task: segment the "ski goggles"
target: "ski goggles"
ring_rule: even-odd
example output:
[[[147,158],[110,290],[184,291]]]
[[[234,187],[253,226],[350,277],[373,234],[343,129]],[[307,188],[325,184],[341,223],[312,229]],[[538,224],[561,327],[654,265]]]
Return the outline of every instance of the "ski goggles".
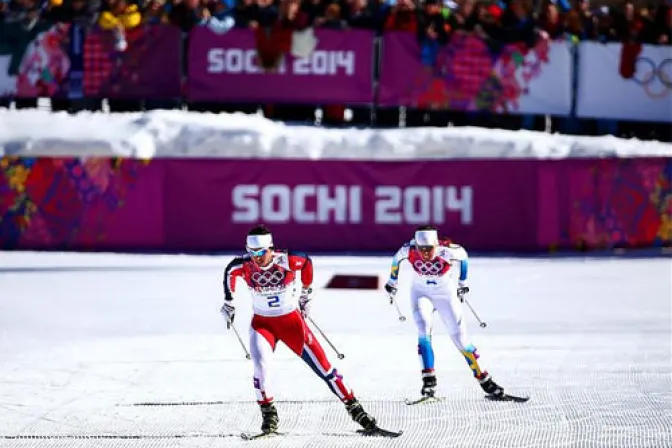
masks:
[[[269,248],[262,248],[256,249],[250,248],[246,248],[246,249],[248,253],[249,254],[254,257],[261,257],[265,255],[269,250]]]
[[[428,252],[432,251],[435,247],[436,246],[428,245],[426,246],[417,246],[418,250],[422,252]]]

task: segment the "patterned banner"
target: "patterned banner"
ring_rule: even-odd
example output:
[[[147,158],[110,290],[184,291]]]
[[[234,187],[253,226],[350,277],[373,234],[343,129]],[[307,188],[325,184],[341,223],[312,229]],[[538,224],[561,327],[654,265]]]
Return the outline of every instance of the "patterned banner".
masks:
[[[4,249],[71,249],[140,250],[153,249],[198,251],[241,250],[247,229],[261,221],[272,227],[278,244],[313,251],[392,251],[411,236],[415,227],[429,222],[438,225],[443,232],[474,251],[545,251],[555,249],[605,249],[617,247],[658,247],[672,244],[672,159],[628,159],[540,161],[361,162],[357,161],[239,160],[157,160],[149,163],[133,160],[91,158],[83,159],[58,159],[0,158],[0,247]]]
[[[65,24],[51,25],[39,21],[33,29],[25,29],[23,22],[5,23],[0,22],[0,97],[13,97],[26,98],[63,96],[68,95],[68,79],[71,67],[70,55],[68,49],[69,41],[70,25]]]
[[[578,160],[558,161],[557,167],[552,163],[539,162],[539,187],[543,193],[540,199],[545,202],[537,231],[540,247],[562,248],[583,250],[588,249],[669,247],[672,243],[672,158],[638,158],[634,159]]]
[[[577,103],[577,116],[587,118],[602,118],[641,121],[672,122],[672,47],[665,45],[658,46],[614,43],[606,44],[591,42],[582,42],[579,47],[579,69]]]
[[[86,96],[101,98],[136,99],[154,99],[177,98],[181,95],[180,45],[181,39],[179,28],[170,26],[148,25],[126,31],[127,49],[122,52],[115,49],[115,36],[111,31],[95,30],[87,35],[84,48],[84,92]]]
[[[162,179],[161,167],[141,161],[103,158],[21,158],[8,157],[0,159],[0,249],[71,249],[124,250],[155,249],[162,247],[164,241],[161,229],[163,224]]]
[[[523,43],[496,46],[472,35],[454,34],[447,46],[434,47],[426,43],[421,45],[412,33],[385,33],[383,41],[379,96],[379,103],[383,106],[403,106],[433,109],[447,109],[467,111],[488,111],[500,113],[531,113],[565,115],[571,112],[572,92],[572,46],[565,42],[554,42],[541,39],[530,49]]]
[[[222,101],[304,103],[314,104],[318,103],[371,103],[373,99],[373,32],[365,30],[350,30],[346,32],[330,30],[318,30],[313,35],[311,30],[299,33],[273,29],[255,31],[240,29],[234,29],[224,34],[218,34],[205,27],[197,27],[191,32],[189,52],[188,98],[193,101]]]

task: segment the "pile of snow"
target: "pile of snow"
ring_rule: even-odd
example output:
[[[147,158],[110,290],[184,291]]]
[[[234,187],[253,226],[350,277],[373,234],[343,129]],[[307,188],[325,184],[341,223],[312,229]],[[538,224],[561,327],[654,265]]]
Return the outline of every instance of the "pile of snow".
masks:
[[[0,115],[0,155],[35,156],[121,156],[146,159],[168,157],[271,158],[376,160],[463,159],[493,158],[498,159],[553,159],[595,157],[619,157],[672,156],[672,144],[620,139],[612,136],[583,137],[524,131],[493,130],[473,127],[419,128],[380,130],[370,129],[326,129],[318,127],[289,125],[272,121],[258,115],[201,113],[182,111],[159,111],[112,114],[101,112],[82,112],[75,115],[37,110],[1,110]]]

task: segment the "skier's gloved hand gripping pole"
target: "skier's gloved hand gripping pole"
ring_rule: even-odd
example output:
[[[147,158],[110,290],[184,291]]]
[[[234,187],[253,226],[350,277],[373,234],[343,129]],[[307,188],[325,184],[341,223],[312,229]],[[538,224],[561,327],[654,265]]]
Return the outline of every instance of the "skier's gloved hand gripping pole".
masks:
[[[227,329],[233,329],[234,332],[239,342],[245,353],[246,359],[251,359],[251,356],[242,339],[238,331],[233,323],[235,318],[235,307],[229,302],[225,302],[221,308],[220,311],[227,321]]]
[[[406,318],[401,311],[395,297],[397,293],[397,288],[395,284],[394,285],[390,279],[385,286],[385,290],[389,297],[390,303],[394,305],[397,311],[399,321],[404,322]]]

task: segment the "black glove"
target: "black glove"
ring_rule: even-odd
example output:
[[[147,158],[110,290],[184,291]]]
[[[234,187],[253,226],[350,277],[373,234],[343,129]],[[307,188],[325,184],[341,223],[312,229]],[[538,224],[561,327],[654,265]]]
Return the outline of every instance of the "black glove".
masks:
[[[469,287],[465,286],[461,286],[463,287],[458,287],[457,291],[457,295],[461,302],[464,302],[464,298],[466,294],[470,291]]]
[[[387,282],[384,287],[386,292],[388,293],[390,301],[390,304],[392,304],[396,295],[397,291],[397,289],[396,284],[392,284],[391,282]]]

